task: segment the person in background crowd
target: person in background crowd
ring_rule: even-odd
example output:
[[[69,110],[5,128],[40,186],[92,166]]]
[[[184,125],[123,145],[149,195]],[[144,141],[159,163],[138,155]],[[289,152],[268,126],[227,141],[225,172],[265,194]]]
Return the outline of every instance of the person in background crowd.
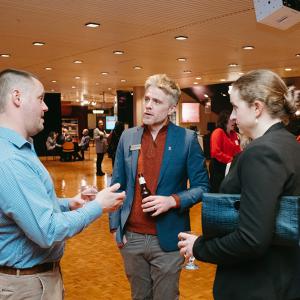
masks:
[[[114,213],[110,214],[110,229],[114,236],[119,247],[124,261],[126,274],[130,282],[132,299],[153,299],[158,300],[179,299],[179,277],[183,260],[178,253],[177,236],[180,231],[190,230],[189,208],[200,201],[202,193],[209,190],[208,174],[205,165],[205,160],[195,132],[175,125],[169,121],[169,117],[175,111],[180,95],[180,89],[178,85],[164,74],[158,74],[149,77],[145,84],[143,126],[131,128],[123,132],[117,150],[112,179],[112,183],[121,182],[121,190],[126,190],[127,197],[122,207]],[[138,177],[142,173],[152,195],[142,199]],[[189,188],[186,186],[189,180]]]
[[[117,121],[114,128],[110,134],[109,138],[108,139],[108,151],[107,151],[109,156],[112,160],[112,167],[114,167],[115,157],[118,144],[122,133],[123,133],[124,129],[124,123],[119,121]]]
[[[113,211],[121,205],[125,197],[125,193],[114,193],[120,187],[119,183],[96,194],[96,199],[87,203],[82,207],[84,201],[78,196],[68,199],[61,199],[56,196],[53,184],[49,174],[38,158],[32,144],[28,142],[30,136],[34,136],[44,129],[44,115],[48,109],[44,101],[44,88],[41,82],[33,75],[24,71],[7,69],[0,72],[0,146],[1,150],[0,163],[0,250],[0,299],[63,300],[63,286],[59,263],[64,251],[65,240],[80,232],[105,212]]]
[[[96,166],[96,175],[98,176],[102,176],[106,174],[102,171],[102,163],[104,156],[105,152],[106,153],[108,145],[107,144],[107,135],[104,129],[104,125],[102,120],[99,120],[98,123],[98,127],[94,129],[94,138],[96,150],[97,157]]]
[[[295,136],[286,130],[283,123],[294,114],[296,101],[295,95],[292,90],[288,90],[282,79],[276,74],[268,70],[255,70],[241,77],[234,83],[230,97],[233,108],[231,118],[236,121],[238,126],[244,134],[252,139],[251,143],[240,153],[221,185],[220,192],[230,194],[241,194],[239,223],[237,229],[224,237],[207,239],[184,233],[179,234],[179,244],[181,254],[189,256],[193,254],[197,259],[218,265],[214,285],[214,299],[219,300],[292,300],[300,299],[300,256],[299,245],[291,246],[272,245],[272,241],[277,210],[281,196],[288,195],[300,195],[300,145],[295,141]]]
[[[47,151],[48,151],[53,154],[53,155],[58,154],[61,152],[61,144],[60,146],[57,142],[58,133],[53,131],[51,131],[46,141],[46,147]]]
[[[78,144],[81,154],[80,160],[84,160],[84,152],[88,149],[90,140],[89,131],[88,129],[83,129],[82,134],[83,135],[79,144],[79,146]]]
[[[220,185],[225,176],[226,165],[232,161],[233,157],[241,151],[239,144],[239,140],[238,135],[235,130],[235,121],[230,118],[230,111],[222,111],[219,115],[217,127],[213,132],[210,139],[210,143],[211,159],[209,167],[210,175],[211,192],[218,193]]]

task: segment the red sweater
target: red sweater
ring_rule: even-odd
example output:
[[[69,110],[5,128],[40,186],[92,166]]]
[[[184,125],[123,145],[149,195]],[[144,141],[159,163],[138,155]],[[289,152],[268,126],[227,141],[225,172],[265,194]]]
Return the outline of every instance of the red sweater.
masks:
[[[215,158],[216,159],[220,162],[226,164],[232,161],[233,157],[240,152],[241,152],[241,149],[239,143],[239,139],[237,134],[235,131],[231,131],[228,137],[222,128],[218,128],[213,131],[210,141],[210,146],[211,158]]]

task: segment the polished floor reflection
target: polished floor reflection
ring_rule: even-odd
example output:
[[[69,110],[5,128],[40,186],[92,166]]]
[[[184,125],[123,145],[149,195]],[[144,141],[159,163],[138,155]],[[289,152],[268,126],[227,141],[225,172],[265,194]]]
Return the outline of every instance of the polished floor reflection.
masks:
[[[104,215],[78,235],[67,242],[66,250],[62,263],[62,269],[65,285],[65,299],[68,300],[119,300],[117,299],[127,300],[131,299],[129,286],[124,272],[122,260],[118,250],[114,243],[108,228],[108,216]],[[74,195],[80,191],[81,180],[85,180],[90,184],[97,185],[99,189],[105,187],[109,178],[107,175],[100,177],[95,176],[95,160],[94,149],[91,148],[90,159],[87,155],[87,160],[75,162],[61,162],[58,160],[52,160],[52,157],[46,161],[43,157],[42,160],[52,177],[58,197],[69,197]],[[182,272],[180,283],[180,299],[187,300],[212,300],[212,287],[215,270],[214,265],[197,262],[200,266],[200,270],[190,271],[186,270]],[[191,211],[192,227],[193,231],[200,232],[201,225],[200,215],[201,209],[200,205],[196,205]],[[107,174],[111,174],[111,160],[105,156],[103,169]]]

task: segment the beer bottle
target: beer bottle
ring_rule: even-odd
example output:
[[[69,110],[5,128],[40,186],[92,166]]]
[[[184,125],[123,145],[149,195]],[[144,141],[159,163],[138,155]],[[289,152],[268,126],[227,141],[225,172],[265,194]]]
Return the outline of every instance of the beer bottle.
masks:
[[[140,173],[139,172],[138,177],[140,188],[141,195],[142,199],[143,199],[151,195],[151,192],[147,186],[146,183],[145,179],[142,173]]]

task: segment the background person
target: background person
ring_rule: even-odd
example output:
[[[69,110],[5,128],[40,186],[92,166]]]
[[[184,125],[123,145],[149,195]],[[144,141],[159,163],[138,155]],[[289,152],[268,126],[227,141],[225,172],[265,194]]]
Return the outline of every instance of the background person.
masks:
[[[235,121],[230,118],[230,111],[222,111],[219,115],[217,124],[217,128],[212,132],[210,140],[211,161],[209,166],[210,176],[211,192],[215,193],[219,192],[220,185],[225,176],[226,165],[232,161],[233,157],[241,151],[239,144],[239,138],[237,133],[235,130]]]
[[[200,201],[202,193],[208,191],[209,187],[207,170],[204,166],[205,160],[195,132],[175,125],[169,121],[169,117],[174,111],[180,96],[180,89],[176,83],[163,74],[158,74],[149,77],[145,84],[143,126],[131,128],[123,132],[117,150],[112,179],[112,183],[121,182],[121,190],[126,191],[127,196],[122,208],[110,215],[110,229],[114,234],[124,261],[126,274],[130,282],[132,299],[173,299],[179,299],[179,277],[183,260],[178,253],[177,236],[180,231],[190,230],[189,208]],[[143,174],[152,195],[142,199],[138,177],[139,172]],[[188,189],[187,185],[188,179],[190,184]]]
[[[61,144],[60,146],[57,142],[58,133],[53,131],[51,131],[48,136],[46,142],[46,148],[48,152],[54,155],[59,154],[60,154],[61,150]]]
[[[119,121],[116,121],[114,128],[110,134],[109,138],[108,147],[108,154],[112,160],[112,167],[114,167],[115,155],[116,155],[117,147],[122,133],[123,133],[125,126],[124,128],[124,123]]]
[[[98,218],[102,213],[115,210],[122,203],[125,194],[113,192],[119,188],[118,184],[98,193],[95,200],[88,203],[81,207],[83,202],[80,198],[62,199],[57,198],[50,175],[40,161],[35,152],[33,145],[28,141],[30,136],[34,136],[44,128],[44,114],[48,109],[43,100],[44,94],[44,88],[40,81],[33,75],[23,71],[8,69],[0,72],[0,147],[1,151],[0,162],[0,250],[0,299],[63,300],[63,285],[59,265],[59,261],[63,254],[66,239],[72,237]]]
[[[94,135],[95,146],[96,150],[97,157],[96,166],[96,175],[98,176],[102,176],[106,174],[102,171],[102,162],[108,146],[107,143],[107,135],[104,129],[104,125],[102,120],[98,120],[98,127],[94,129],[93,135]]]
[[[286,121],[295,111],[296,100],[278,75],[268,70],[257,70],[244,75],[232,84],[233,88],[230,96],[233,107],[232,117],[244,134],[252,139],[251,143],[240,153],[221,185],[220,192],[230,194],[241,194],[240,205],[240,215],[238,228],[233,232],[223,237],[206,240],[201,237],[180,233],[179,238],[185,240],[178,243],[182,254],[194,255],[197,259],[218,265],[214,285],[214,300],[228,300],[240,299],[247,300],[283,300],[300,299],[300,255],[299,246],[286,246],[272,245],[272,240],[275,223],[276,214],[281,196],[288,195],[300,195],[300,145],[296,141],[294,136],[286,130],[282,121]]]
[[[83,135],[79,144],[79,146],[78,144],[81,154],[80,160],[84,160],[84,153],[89,147],[90,138],[89,134],[89,130],[87,129],[83,129],[82,134]]]

